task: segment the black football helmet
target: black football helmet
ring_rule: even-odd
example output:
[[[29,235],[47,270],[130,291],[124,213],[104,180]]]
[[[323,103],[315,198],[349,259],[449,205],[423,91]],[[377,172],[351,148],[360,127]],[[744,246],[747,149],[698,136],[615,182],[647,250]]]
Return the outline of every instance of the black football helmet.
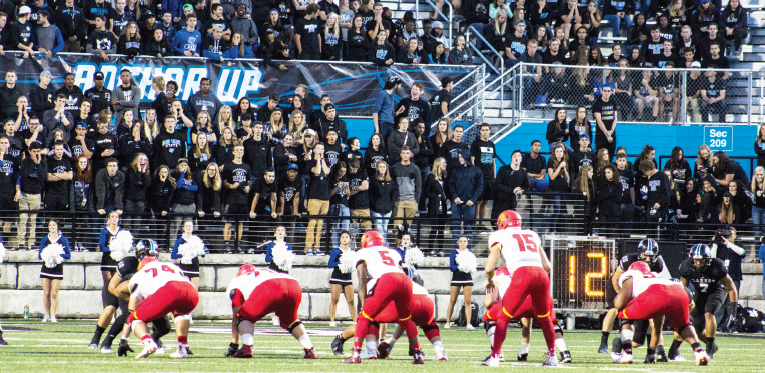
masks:
[[[651,263],[654,263],[658,259],[659,255],[659,248],[658,244],[655,239],[647,238],[641,241],[638,246],[638,250],[641,260]]]
[[[705,244],[695,244],[691,249],[689,255],[693,262],[693,267],[700,271],[705,270],[710,264],[713,258],[711,249]],[[700,260],[700,264],[697,266],[697,260]]]
[[[157,258],[159,257],[158,248],[158,244],[154,240],[150,239],[141,239],[136,246],[136,256],[139,261],[146,257],[152,257]]]

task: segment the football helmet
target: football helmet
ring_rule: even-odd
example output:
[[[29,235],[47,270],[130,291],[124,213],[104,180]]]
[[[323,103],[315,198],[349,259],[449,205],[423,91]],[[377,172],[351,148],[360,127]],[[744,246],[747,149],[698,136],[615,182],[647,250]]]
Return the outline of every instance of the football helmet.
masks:
[[[693,262],[692,263],[695,268],[702,271],[711,263],[712,259],[712,254],[711,250],[708,245],[704,244],[695,244],[691,249],[689,255]],[[697,259],[698,260],[702,261],[700,266],[696,264]]]
[[[139,261],[146,257],[151,257],[158,258],[159,256],[157,243],[151,239],[141,239],[136,246],[136,256]]]
[[[648,264],[645,262],[640,261],[636,261],[629,266],[629,270],[634,270],[638,271],[644,275],[651,273],[651,270]]]
[[[364,248],[379,246],[385,246],[385,240],[381,233],[375,230],[370,230],[365,233],[362,238],[361,243],[361,247]]]
[[[521,228],[522,222],[522,218],[520,214],[513,210],[505,210],[498,216],[497,221],[497,226],[499,230],[510,228]]]
[[[642,260],[645,261],[648,259],[648,262],[652,263],[656,261],[659,255],[659,248],[658,244],[655,239],[649,238],[641,240],[638,246],[638,251]]]
[[[149,256],[145,257],[141,260],[141,261],[138,268],[139,270],[150,263],[157,261],[157,258]]]
[[[238,270],[237,271],[237,277],[244,275],[251,274],[256,272],[256,267],[250,264],[245,264],[241,266],[240,266]]]

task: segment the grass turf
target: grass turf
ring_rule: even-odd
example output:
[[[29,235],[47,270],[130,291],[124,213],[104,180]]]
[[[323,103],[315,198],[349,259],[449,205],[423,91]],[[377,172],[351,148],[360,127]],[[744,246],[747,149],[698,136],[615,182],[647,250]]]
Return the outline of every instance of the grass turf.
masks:
[[[0,372],[106,372],[320,372],[433,371],[437,370],[442,373],[490,370],[480,365],[489,352],[488,341],[482,327],[470,332],[463,328],[441,329],[441,335],[449,357],[447,362],[436,361],[433,347],[421,336],[426,357],[425,366],[412,366],[405,340],[399,340],[389,360],[363,361],[361,366],[341,365],[341,357],[332,355],[329,343],[347,323],[330,330],[326,323],[307,322],[306,326],[317,349],[318,360],[303,360],[302,347],[286,332],[265,322],[257,323],[253,359],[243,360],[222,357],[230,341],[229,323],[197,321],[192,325],[189,342],[194,355],[185,360],[169,359],[170,346],[175,346],[174,331],[162,339],[169,350],[163,355],[153,355],[146,359],[134,359],[142,346],[135,336],[131,336],[131,345],[136,352],[121,358],[116,357],[117,341],[113,346],[115,353],[108,355],[87,348],[95,326],[95,321],[87,320],[62,321],[57,324],[43,324],[38,321],[4,320],[4,337],[11,345],[0,347]],[[765,340],[762,335],[718,335],[715,342],[721,347],[708,367],[698,367],[691,361],[644,365],[645,348],[640,348],[635,351],[636,364],[629,366],[618,366],[611,363],[610,355],[596,353],[600,338],[600,332],[571,331],[564,335],[573,357],[573,363],[564,365],[564,369],[681,372],[752,372],[765,370],[765,358],[762,354]],[[502,368],[529,372],[542,371],[544,344],[540,330],[533,331],[528,363],[517,363],[516,356],[520,341],[520,328],[510,328],[504,349],[507,361],[501,364]],[[681,352],[688,360],[693,360],[693,353],[687,344],[681,347]],[[346,356],[353,346],[349,340],[345,346]],[[671,341],[671,335],[667,334],[664,340]]]

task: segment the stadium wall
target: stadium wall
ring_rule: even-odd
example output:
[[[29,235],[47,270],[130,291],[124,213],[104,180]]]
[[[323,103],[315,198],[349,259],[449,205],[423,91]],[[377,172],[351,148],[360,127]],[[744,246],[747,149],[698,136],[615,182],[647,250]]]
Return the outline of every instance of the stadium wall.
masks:
[[[4,263],[0,265],[2,272],[0,279],[0,317],[23,317],[24,305],[29,305],[31,318],[42,318],[42,290],[39,276],[41,265],[36,252],[23,251],[19,252],[8,252]],[[101,296],[102,282],[100,268],[101,253],[74,253],[72,259],[67,261],[64,268],[64,278],[59,296],[60,302],[58,317],[63,318],[97,318],[102,309]],[[201,259],[200,278],[200,302],[193,314],[197,319],[229,319],[231,314],[230,301],[225,291],[240,264],[249,263],[265,268],[264,255],[220,255],[212,254]],[[299,313],[300,318],[306,320],[327,320],[330,299],[329,286],[330,269],[326,267],[327,257],[297,256],[290,274],[299,280],[303,288],[303,299]],[[447,258],[431,258],[427,257],[418,271],[436,304],[436,318],[440,321],[445,320],[449,297],[451,275]],[[762,264],[743,264],[745,277],[740,290],[741,303],[765,311],[765,304],[761,294]],[[478,259],[478,273],[474,275],[474,290],[473,301],[482,304],[484,277],[482,269],[486,259]],[[341,299],[336,320],[346,320],[350,318],[344,299]],[[459,297],[453,321],[457,316],[463,300]],[[161,254],[161,260],[170,261],[169,254]]]

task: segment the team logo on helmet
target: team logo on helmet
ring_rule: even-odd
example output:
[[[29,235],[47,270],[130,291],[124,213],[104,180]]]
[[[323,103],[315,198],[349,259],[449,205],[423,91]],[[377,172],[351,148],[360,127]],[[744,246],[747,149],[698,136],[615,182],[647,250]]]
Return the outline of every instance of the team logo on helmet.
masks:
[[[497,225],[499,230],[510,228],[520,228],[522,224],[522,218],[520,214],[513,210],[505,210],[498,216],[497,221]]]
[[[158,244],[154,240],[150,239],[141,239],[136,246],[136,257],[140,260],[148,256],[157,258],[159,257],[158,248]]]

